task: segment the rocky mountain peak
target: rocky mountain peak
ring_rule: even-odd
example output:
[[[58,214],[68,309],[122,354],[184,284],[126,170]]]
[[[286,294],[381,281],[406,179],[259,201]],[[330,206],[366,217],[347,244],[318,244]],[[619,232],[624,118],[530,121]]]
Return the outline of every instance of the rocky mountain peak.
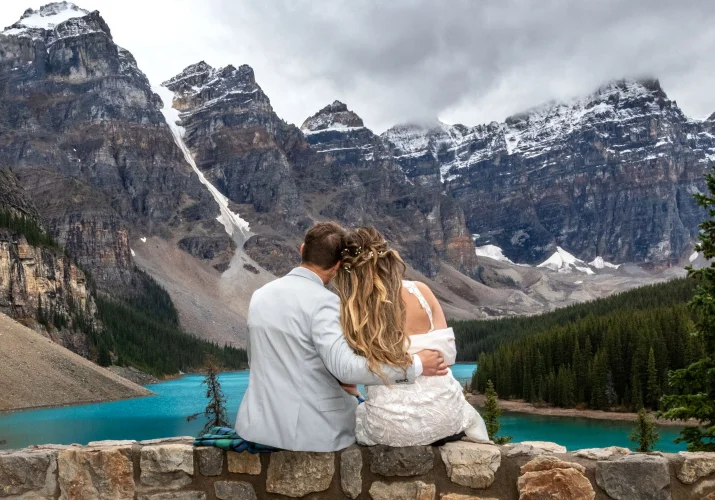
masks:
[[[199,96],[205,101],[217,99],[227,95],[241,93],[246,94],[262,92],[256,82],[253,69],[247,65],[241,65],[238,69],[231,65],[216,69],[205,62],[201,61],[189,66],[172,78],[161,84],[175,93],[177,97],[182,98]]]
[[[77,6],[70,2],[63,1],[50,3],[43,6],[36,10],[29,8],[25,11],[18,23],[26,27],[50,29],[71,18],[83,17],[91,12]]]
[[[47,4],[35,10],[31,8],[24,12],[19,21],[2,31],[4,36],[14,36],[30,38],[34,40],[44,40],[48,45],[64,38],[99,32],[103,33],[111,38],[111,33],[109,28],[97,11],[90,12],[72,3],[64,1]]]
[[[365,127],[363,121],[355,112],[349,110],[347,105],[337,100],[331,104],[327,105],[314,115],[305,120],[300,129],[307,134],[328,131],[348,131]]]

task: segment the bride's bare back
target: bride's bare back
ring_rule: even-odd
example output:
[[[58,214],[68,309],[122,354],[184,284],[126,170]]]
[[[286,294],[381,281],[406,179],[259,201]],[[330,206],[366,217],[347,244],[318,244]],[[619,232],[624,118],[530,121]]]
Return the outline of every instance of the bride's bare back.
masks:
[[[408,336],[428,333],[430,330],[430,320],[426,312],[415,295],[409,292],[404,285],[401,290],[401,295],[405,305],[406,318],[405,331]],[[435,330],[447,328],[446,320],[439,302],[428,286],[423,283],[414,281],[414,283],[424,297],[432,311]]]

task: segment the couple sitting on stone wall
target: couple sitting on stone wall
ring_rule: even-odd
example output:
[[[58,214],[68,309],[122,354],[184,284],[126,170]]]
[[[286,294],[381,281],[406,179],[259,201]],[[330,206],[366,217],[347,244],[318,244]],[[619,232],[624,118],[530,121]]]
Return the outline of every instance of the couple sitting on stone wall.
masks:
[[[248,314],[250,375],[248,388],[238,412],[236,432],[245,440],[268,447],[288,450],[326,452],[340,450],[354,443],[399,446],[424,445],[465,435],[476,441],[488,441],[485,424],[475,409],[465,400],[462,388],[449,369],[456,356],[454,335],[435,296],[425,284],[403,280],[406,265],[375,228],[344,229],[335,223],[319,223],[309,230],[301,247],[301,265],[282,278],[269,283],[253,294]],[[367,385],[367,401],[363,400],[355,384]],[[325,287],[332,282],[337,295]]]

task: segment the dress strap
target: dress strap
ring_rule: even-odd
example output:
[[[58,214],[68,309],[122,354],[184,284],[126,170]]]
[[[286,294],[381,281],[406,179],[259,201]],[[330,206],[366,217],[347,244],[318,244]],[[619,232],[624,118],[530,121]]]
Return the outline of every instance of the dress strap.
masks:
[[[406,281],[406,280],[402,282],[403,286],[406,290],[417,298],[420,304],[427,314],[430,322],[430,333],[434,330],[433,314],[431,308],[429,304],[419,289],[413,281]]]

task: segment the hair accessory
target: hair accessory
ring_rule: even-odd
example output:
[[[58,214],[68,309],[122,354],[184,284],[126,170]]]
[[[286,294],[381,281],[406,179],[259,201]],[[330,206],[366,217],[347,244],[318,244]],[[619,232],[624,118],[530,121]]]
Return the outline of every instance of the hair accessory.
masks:
[[[346,272],[351,273],[351,267],[347,265],[344,265],[343,268]]]

